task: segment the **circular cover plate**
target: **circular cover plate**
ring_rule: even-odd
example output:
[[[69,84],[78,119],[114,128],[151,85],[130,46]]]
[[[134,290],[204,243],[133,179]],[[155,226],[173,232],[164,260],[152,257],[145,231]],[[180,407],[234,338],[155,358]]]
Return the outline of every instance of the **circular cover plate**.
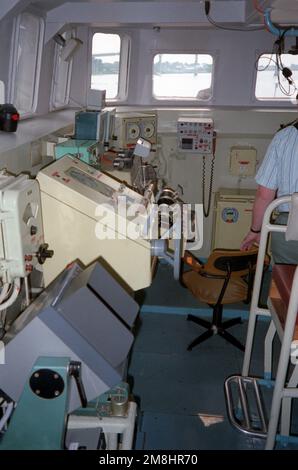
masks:
[[[65,384],[63,379],[60,374],[50,369],[39,369],[34,372],[31,376],[29,381],[30,387],[34,394],[41,398],[48,399],[53,399],[59,397],[63,392]]]

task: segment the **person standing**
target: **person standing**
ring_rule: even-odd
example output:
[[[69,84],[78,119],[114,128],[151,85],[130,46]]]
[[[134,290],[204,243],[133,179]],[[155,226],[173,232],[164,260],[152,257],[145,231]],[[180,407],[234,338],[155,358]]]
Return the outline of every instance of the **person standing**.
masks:
[[[275,134],[268,148],[263,161],[256,175],[255,179],[258,185],[256,196],[253,208],[252,219],[250,230],[242,242],[240,248],[242,250],[247,250],[255,243],[259,243],[262,224],[265,211],[268,206],[276,197],[287,196],[292,194],[298,191],[298,125],[294,123],[284,128]],[[272,256],[275,263],[288,264],[298,264],[298,241],[285,241],[285,233],[273,233],[271,242]],[[282,204],[277,209],[279,213],[275,222],[277,224],[286,225],[288,220],[289,208],[289,204]]]

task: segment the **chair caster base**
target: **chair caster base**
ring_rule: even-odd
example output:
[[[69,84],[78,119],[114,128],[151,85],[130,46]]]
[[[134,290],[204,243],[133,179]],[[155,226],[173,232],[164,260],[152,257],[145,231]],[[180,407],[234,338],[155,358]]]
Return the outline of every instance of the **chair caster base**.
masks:
[[[196,346],[207,340],[209,338],[214,335],[219,335],[231,344],[239,349],[244,352],[245,348],[243,344],[238,341],[235,337],[226,331],[226,329],[231,327],[242,322],[241,317],[234,318],[220,323],[212,322],[212,323],[204,319],[195,316],[191,314],[187,316],[187,321],[192,321],[197,324],[207,329],[204,333],[199,336],[193,341],[189,345],[186,351],[190,351]]]

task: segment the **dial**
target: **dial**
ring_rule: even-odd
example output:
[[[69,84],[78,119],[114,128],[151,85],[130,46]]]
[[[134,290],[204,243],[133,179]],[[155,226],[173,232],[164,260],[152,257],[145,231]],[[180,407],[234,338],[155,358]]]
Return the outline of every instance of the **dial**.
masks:
[[[128,124],[127,127],[127,133],[128,139],[134,139],[132,140],[138,139],[138,138],[140,135],[140,127],[136,124]]]
[[[155,127],[153,123],[151,122],[145,122],[143,126],[143,137],[148,139],[153,137],[155,131]]]

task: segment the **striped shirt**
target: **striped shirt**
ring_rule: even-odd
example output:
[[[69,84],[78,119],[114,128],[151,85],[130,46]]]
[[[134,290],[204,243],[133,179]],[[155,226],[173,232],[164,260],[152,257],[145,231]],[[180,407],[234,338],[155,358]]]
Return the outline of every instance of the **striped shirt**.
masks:
[[[277,197],[279,197],[293,194],[294,192],[298,192],[298,131],[294,126],[290,126],[276,133],[268,148],[264,158],[258,171],[255,178],[257,183],[269,189],[277,189]],[[277,208],[281,212],[288,212],[289,208],[288,204],[283,204]]]

